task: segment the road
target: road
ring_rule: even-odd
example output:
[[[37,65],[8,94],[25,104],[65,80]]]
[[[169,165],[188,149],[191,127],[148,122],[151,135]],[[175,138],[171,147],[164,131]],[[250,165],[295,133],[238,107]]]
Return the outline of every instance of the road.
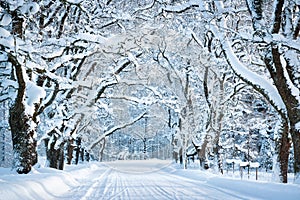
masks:
[[[92,200],[99,199],[103,200],[122,199],[140,199],[159,200],[168,199],[172,200],[181,199],[232,199],[249,199],[249,197],[235,193],[236,192],[213,186],[207,183],[207,177],[204,176],[196,179],[192,178],[192,174],[183,174],[179,175],[175,173],[177,170],[173,168],[165,161],[156,162],[148,161],[137,161],[125,162],[119,161],[106,164],[106,167],[96,167],[90,175],[86,176],[79,187],[75,188],[62,198],[63,199],[71,199]]]
[[[161,160],[144,160],[140,161],[95,162],[84,163],[77,165],[68,165],[63,171],[38,166],[32,170],[32,172],[26,175],[19,175],[7,168],[0,168],[0,200],[89,200],[111,200],[115,199],[130,200],[139,200],[143,199],[150,200],[178,199],[183,200],[232,200],[236,199],[267,200],[265,199],[280,200],[284,199],[293,200],[298,200],[300,195],[300,184],[281,184],[274,182],[243,180],[239,178],[233,178],[226,175],[214,174],[206,170],[194,169],[183,170],[179,165]]]

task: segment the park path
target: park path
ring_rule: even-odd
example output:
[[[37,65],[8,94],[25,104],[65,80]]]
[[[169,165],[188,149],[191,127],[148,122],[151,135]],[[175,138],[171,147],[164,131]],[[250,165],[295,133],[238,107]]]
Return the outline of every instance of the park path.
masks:
[[[176,169],[171,167],[170,163],[166,161],[153,160],[155,161],[120,161],[103,164],[97,169],[94,169],[92,173],[85,177],[85,179],[80,186],[74,188],[66,195],[61,199],[70,199],[93,200],[97,199],[106,200],[120,199],[129,200],[139,200],[143,199],[156,200],[154,199],[160,200],[167,199],[171,200],[182,199],[203,199],[207,200],[212,199],[240,199],[249,199],[232,191],[217,187],[207,184],[207,177],[194,179],[188,175],[176,175]]]

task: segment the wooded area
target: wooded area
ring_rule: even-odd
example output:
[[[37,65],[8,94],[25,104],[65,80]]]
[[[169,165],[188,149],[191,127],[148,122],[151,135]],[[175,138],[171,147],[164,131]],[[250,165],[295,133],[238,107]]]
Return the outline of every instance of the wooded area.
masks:
[[[261,169],[279,171],[279,181],[286,183],[288,171],[295,173],[295,179],[300,179],[300,47],[299,39],[300,21],[300,2],[296,0],[245,0],[241,1],[227,0],[129,0],[47,0],[43,1],[29,0],[20,1],[0,0],[0,120],[1,165],[11,165],[19,174],[28,173],[38,160],[38,156],[46,156],[48,167],[63,169],[64,163],[72,164],[91,159],[145,159],[155,156],[162,159],[173,158],[185,167],[189,159],[198,158],[203,168],[217,168],[222,174],[226,160],[237,160],[245,162],[259,162]]]

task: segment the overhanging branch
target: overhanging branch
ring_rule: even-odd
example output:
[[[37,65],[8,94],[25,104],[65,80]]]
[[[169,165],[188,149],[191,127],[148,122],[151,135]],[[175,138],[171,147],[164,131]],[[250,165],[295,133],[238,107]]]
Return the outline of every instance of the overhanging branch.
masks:
[[[87,147],[88,152],[89,151],[93,148],[101,141],[106,137],[112,134],[116,131],[127,127],[128,126],[129,126],[135,123],[144,117],[147,113],[148,112],[145,112],[143,113],[137,117],[135,118],[131,121],[114,127],[111,129],[105,132],[93,142]]]

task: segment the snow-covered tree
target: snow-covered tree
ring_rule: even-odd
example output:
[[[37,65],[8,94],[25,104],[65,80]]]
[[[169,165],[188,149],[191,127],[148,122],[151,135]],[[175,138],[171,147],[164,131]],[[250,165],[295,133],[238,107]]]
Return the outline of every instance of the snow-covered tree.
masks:
[[[87,1],[61,0],[29,1],[0,1],[0,68],[1,90],[0,102],[5,102],[5,107],[9,105],[9,120],[15,156],[15,168],[20,173],[28,173],[37,160],[36,145],[45,144],[48,166],[63,169],[65,158],[70,165],[75,150],[77,164],[80,151],[93,152],[101,159],[106,147],[113,148],[106,142],[113,141],[111,137],[118,135],[120,142],[129,145],[130,138],[143,147],[145,154],[149,146],[154,150],[154,141],[162,134],[170,141],[173,133],[174,152],[186,163],[188,151],[194,146],[202,163],[208,157],[214,157],[221,170],[222,156],[250,160],[259,160],[264,163],[268,163],[271,155],[265,157],[262,152],[275,149],[281,172],[281,181],[286,182],[289,151],[292,144],[294,160],[294,170],[298,179],[300,171],[299,132],[299,28],[299,6],[295,0],[287,1],[279,0],[274,2],[250,0],[240,1],[204,1],[200,0],[156,1]],[[271,104],[273,108],[268,105],[266,111],[261,111],[258,105]],[[255,97],[251,102],[244,98],[245,94]],[[276,148],[272,146],[272,136],[275,140]],[[254,88],[261,96],[252,91],[248,86]],[[249,145],[254,141],[257,145]]]
[[[224,18],[212,28],[215,35],[222,41],[221,45],[229,65],[242,79],[255,88],[266,97],[279,113],[282,119],[282,128],[280,129],[279,152],[279,159],[281,171],[281,181],[287,182],[286,173],[287,173],[288,155],[290,145],[287,133],[291,134],[294,150],[294,161],[295,159],[294,169],[296,180],[299,176],[299,157],[299,130],[297,126],[299,122],[299,91],[299,87],[297,79],[298,67],[297,62],[299,62],[297,47],[296,49],[299,28],[299,24],[292,21],[295,20],[294,13],[298,12],[296,2],[292,1],[287,2],[281,1],[274,2],[271,15],[263,16],[263,10],[268,8],[260,1],[247,1],[247,6],[252,22],[251,32],[240,31],[237,35],[242,39],[244,46],[250,40],[253,45],[261,50],[257,52],[252,52],[259,55],[259,59],[250,65],[239,59],[237,53],[232,45],[235,40],[233,40],[225,35],[217,26],[229,27]],[[250,70],[247,66],[257,66],[257,63],[261,63],[265,67],[265,71],[268,76],[261,75]],[[217,10],[222,15],[227,7],[220,3],[216,3]]]
[[[81,35],[71,29],[71,25],[74,29],[81,24],[73,23],[84,14],[87,19],[87,14],[78,2],[68,1],[45,1],[41,2],[29,1],[1,1],[1,63],[4,63],[5,71],[3,69],[3,76],[6,76],[5,80],[1,85],[4,89],[2,93],[1,100],[10,100],[14,102],[11,107],[10,112],[10,125],[13,137],[13,141],[15,156],[15,168],[20,173],[26,173],[30,171],[32,165],[37,162],[36,141],[36,129],[39,122],[39,116],[49,107],[53,108],[52,103],[56,105],[66,101],[62,100],[71,92],[72,84],[80,67],[82,62],[89,53],[94,52],[92,45],[88,46],[92,49],[87,51],[86,45],[89,40],[85,35]],[[52,118],[55,112],[48,112],[47,116]],[[92,38],[93,43],[97,43],[99,38]],[[70,12],[76,13],[72,17],[68,18]],[[62,127],[57,127],[57,130],[64,131]],[[86,19],[79,22],[86,22]]]
[[[251,85],[265,96],[276,109],[282,117],[283,128],[281,130],[280,152],[279,159],[281,163],[284,181],[286,181],[286,171],[283,167],[287,165],[289,142],[287,136],[288,128],[292,134],[292,138],[297,135],[294,127],[297,122],[297,114],[294,113],[297,109],[291,111],[290,107],[297,108],[297,98],[299,91],[296,80],[293,72],[298,67],[291,67],[290,71],[281,70],[282,74],[277,72],[281,69],[285,69],[289,60],[297,61],[296,51],[294,45],[297,42],[298,30],[297,18],[294,27],[289,25],[293,25],[293,12],[297,12],[297,8],[295,2],[284,3],[283,2],[275,2],[273,11],[268,12],[268,14],[274,12],[271,23],[266,23],[271,17],[264,17],[262,11],[264,7],[261,1],[257,1],[238,2],[233,2],[229,1],[224,3],[220,2],[216,2],[188,1],[190,2],[173,5],[167,7],[168,12],[179,13],[198,8],[202,11],[200,15],[206,19],[207,29],[204,33],[208,33],[217,38],[229,65],[246,83]],[[285,58],[286,62],[282,62],[281,56],[287,55],[287,52],[294,52],[293,57]],[[249,73],[254,66],[258,66],[261,70],[259,75],[256,73]],[[276,88],[267,81],[268,77],[264,74],[269,74],[269,76],[274,83]],[[293,114],[292,125],[288,124],[288,119],[291,113]],[[282,30],[282,35],[285,39],[277,37],[280,30]],[[248,20],[253,21],[253,26],[249,26]],[[249,54],[241,51],[243,49],[248,49]],[[298,139],[293,139],[296,146]],[[297,164],[295,164],[295,171],[297,174]],[[287,9],[294,6],[295,10]],[[290,66],[296,66],[294,61]],[[234,8],[238,8],[236,12],[233,12]],[[251,15],[246,15],[248,10]],[[278,41],[282,46],[278,47]],[[297,160],[297,154],[295,154],[295,160]],[[253,35],[250,31],[252,27]],[[255,47],[259,51],[254,51]],[[270,29],[269,34],[266,30]],[[252,34],[253,38],[248,36]],[[281,14],[285,11],[285,15]],[[205,38],[204,34],[201,38]],[[276,43],[274,47],[271,46]],[[291,98],[287,97],[289,94]]]
[[[13,102],[9,110],[9,122],[12,135],[14,154],[14,166],[18,173],[28,173],[33,165],[37,162],[36,139],[36,127],[39,121],[37,113],[41,106],[41,99],[45,97],[45,91],[37,82],[39,78],[34,72],[36,71],[41,72],[43,68],[37,68],[30,58],[31,58],[32,47],[26,41],[27,36],[24,28],[28,23],[28,21],[39,11],[39,6],[36,2],[26,1],[19,2],[11,1],[1,1],[1,46],[1,62],[5,63],[6,69],[12,75],[4,80],[3,83],[5,91],[2,98],[9,99]],[[14,87],[16,95],[10,89]]]
[[[228,1],[224,2],[218,1],[188,1],[186,2],[178,2],[167,5],[162,9],[168,13],[190,13],[189,17],[183,17],[179,16],[175,19],[180,19],[185,22],[190,21],[194,19],[192,14],[194,10],[200,10],[199,15],[204,19],[203,23],[206,29],[201,34],[193,23],[190,24],[203,41],[208,34],[219,40],[220,47],[229,65],[238,76],[248,84],[252,86],[258,91],[271,103],[281,116],[282,126],[280,130],[279,151],[279,157],[282,181],[286,182],[286,169],[290,144],[288,137],[289,132],[293,140],[295,165],[294,170],[297,178],[298,177],[299,165],[298,139],[299,133],[298,125],[299,119],[299,112],[297,108],[299,104],[298,67],[297,63],[299,62],[297,45],[299,32],[299,20],[296,13],[299,12],[296,1],[276,1],[272,3],[260,1],[246,1],[238,2]]]

